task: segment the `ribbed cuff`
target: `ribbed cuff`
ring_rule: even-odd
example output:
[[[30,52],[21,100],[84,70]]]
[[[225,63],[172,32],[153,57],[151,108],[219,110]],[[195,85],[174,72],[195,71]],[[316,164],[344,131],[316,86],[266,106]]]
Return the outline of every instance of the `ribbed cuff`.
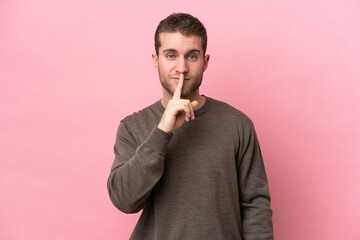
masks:
[[[144,144],[148,146],[151,149],[155,151],[160,153],[164,153],[166,152],[166,148],[171,139],[173,135],[172,133],[168,133],[161,130],[160,130],[156,125],[150,133]]]

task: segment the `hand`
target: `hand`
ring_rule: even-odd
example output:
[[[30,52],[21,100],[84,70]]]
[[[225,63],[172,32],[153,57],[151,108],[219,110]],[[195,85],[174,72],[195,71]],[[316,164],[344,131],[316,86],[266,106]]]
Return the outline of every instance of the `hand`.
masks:
[[[176,129],[181,127],[185,121],[189,121],[195,119],[194,109],[198,106],[198,101],[191,102],[187,99],[181,99],[181,94],[184,81],[184,75],[180,73],[178,84],[172,98],[168,103],[160,121],[158,125],[158,128],[164,131],[169,133]]]

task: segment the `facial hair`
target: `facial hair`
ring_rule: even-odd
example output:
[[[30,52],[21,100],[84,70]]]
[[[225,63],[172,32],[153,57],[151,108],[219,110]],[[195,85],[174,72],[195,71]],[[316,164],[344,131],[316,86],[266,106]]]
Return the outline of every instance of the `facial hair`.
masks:
[[[203,75],[202,74],[195,79],[191,78],[190,80],[184,80],[184,84],[181,95],[181,98],[187,98],[193,93],[198,90],[202,82]],[[166,91],[172,95],[174,94],[175,89],[173,90],[171,89],[171,85],[168,83],[174,80],[172,79],[167,79],[167,77],[163,76],[162,75],[160,69],[158,71],[159,77],[161,84]],[[189,76],[185,76],[185,78],[187,77]]]

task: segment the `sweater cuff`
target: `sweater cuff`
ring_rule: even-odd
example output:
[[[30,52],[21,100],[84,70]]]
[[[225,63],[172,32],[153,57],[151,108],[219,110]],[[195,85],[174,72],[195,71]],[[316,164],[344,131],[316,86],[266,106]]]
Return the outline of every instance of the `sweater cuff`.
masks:
[[[173,135],[172,133],[168,133],[163,131],[156,126],[155,126],[151,132],[150,133],[144,144],[154,151],[165,154],[166,150],[166,148],[171,139]]]

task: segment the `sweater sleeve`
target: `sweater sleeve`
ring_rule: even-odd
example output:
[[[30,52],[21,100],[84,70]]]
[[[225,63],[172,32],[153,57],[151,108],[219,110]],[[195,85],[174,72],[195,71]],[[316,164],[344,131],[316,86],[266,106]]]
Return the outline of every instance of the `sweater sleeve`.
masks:
[[[114,205],[121,211],[125,213],[135,213],[141,210],[144,206],[153,188],[162,176],[164,168],[164,163],[166,147],[170,141],[172,135],[162,131],[155,126],[145,141],[138,146],[134,138],[131,133],[122,121],[119,126],[116,138],[116,142],[114,148],[115,157],[107,183],[107,186],[110,198]]]
[[[272,211],[270,207],[270,197],[268,183],[259,144],[254,127],[253,127],[252,123],[250,129],[248,129],[239,154],[240,159],[238,168],[241,214],[243,226],[243,238],[246,240],[273,240]]]

